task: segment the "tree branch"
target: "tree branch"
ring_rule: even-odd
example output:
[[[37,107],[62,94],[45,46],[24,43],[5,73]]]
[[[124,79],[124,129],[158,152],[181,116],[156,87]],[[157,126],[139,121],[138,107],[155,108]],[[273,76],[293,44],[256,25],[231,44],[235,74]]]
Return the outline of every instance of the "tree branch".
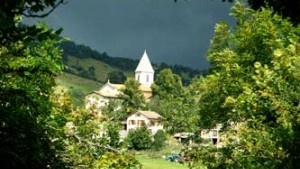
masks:
[[[60,4],[64,4],[68,3],[64,1],[66,0],[61,0],[51,8],[48,12],[41,14],[35,14],[31,13],[29,9],[31,8],[24,9],[27,10],[27,13],[23,12],[22,14],[26,17],[31,17],[42,18],[47,16],[53,12]]]
[[[121,153],[120,151],[109,146],[104,146],[97,143],[94,143],[86,139],[82,138],[81,138],[78,136],[74,134],[69,136],[69,137],[73,137],[74,138],[80,142],[83,142],[89,144],[87,145],[91,145],[97,147],[101,149],[104,149],[109,151],[114,152],[118,154],[122,154]]]

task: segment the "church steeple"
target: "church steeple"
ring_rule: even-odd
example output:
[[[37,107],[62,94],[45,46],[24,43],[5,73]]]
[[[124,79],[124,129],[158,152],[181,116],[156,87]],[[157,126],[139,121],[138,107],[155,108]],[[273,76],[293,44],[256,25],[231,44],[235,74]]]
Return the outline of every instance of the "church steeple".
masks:
[[[151,86],[153,84],[154,78],[154,70],[152,66],[148,56],[146,50],[145,50],[142,57],[141,58],[137,67],[135,71],[135,79],[140,82],[141,85]]]

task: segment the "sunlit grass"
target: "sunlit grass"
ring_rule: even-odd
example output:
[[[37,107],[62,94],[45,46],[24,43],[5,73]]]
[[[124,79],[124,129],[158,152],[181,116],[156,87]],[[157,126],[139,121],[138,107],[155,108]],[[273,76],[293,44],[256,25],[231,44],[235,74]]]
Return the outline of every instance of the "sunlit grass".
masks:
[[[141,156],[136,156],[136,159],[143,165],[143,169],[188,169],[188,164],[181,164],[177,162],[171,162],[166,160],[162,158],[152,158]]]

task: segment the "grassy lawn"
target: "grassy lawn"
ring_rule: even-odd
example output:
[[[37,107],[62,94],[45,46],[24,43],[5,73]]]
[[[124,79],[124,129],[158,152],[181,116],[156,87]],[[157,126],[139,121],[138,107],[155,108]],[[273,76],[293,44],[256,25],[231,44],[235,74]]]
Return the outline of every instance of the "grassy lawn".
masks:
[[[180,164],[176,162],[170,162],[162,158],[152,158],[141,156],[137,156],[136,159],[143,165],[143,169],[188,169],[187,164]]]

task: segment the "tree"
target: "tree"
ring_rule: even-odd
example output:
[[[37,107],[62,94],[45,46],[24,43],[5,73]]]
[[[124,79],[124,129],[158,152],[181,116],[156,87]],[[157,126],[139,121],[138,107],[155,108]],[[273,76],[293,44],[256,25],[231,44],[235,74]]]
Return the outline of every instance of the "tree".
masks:
[[[143,126],[134,130],[131,130],[129,131],[125,141],[128,145],[131,148],[137,150],[143,150],[151,148],[152,141],[152,137],[151,134],[146,125]]]
[[[60,41],[59,35],[60,31],[55,31],[47,28],[44,24],[40,24],[31,26],[26,26],[19,24],[21,16],[25,11],[28,15],[34,15],[34,12],[41,12],[48,7],[56,8],[56,1],[36,1],[37,5],[29,5],[33,3],[26,1],[5,1],[1,2],[0,13],[0,59],[0,89],[0,135],[1,139],[0,144],[0,149],[1,163],[3,167],[12,168],[51,168],[64,168],[62,161],[56,154],[57,148],[51,141],[51,135],[47,132],[49,128],[45,125],[47,117],[52,111],[52,104],[50,100],[50,96],[52,92],[52,87],[55,85],[54,76],[60,72],[62,68],[61,59],[61,51],[57,46]]]
[[[89,68],[88,66],[88,71],[90,78],[94,78],[95,80],[95,67],[94,66],[90,66]]]
[[[272,9],[280,15],[281,15],[286,18],[290,18],[292,22],[296,24],[299,23],[300,23],[300,6],[299,1],[295,0],[270,0],[266,1],[252,0],[248,0],[249,5],[254,9],[257,10],[263,8],[261,7],[266,7]]]
[[[118,148],[120,145],[120,136],[119,132],[121,128],[120,127],[119,123],[109,122],[107,125],[107,131],[108,143],[111,147]]]
[[[109,101],[107,105],[102,108],[102,114],[106,116],[110,119],[110,121],[114,122],[118,122],[123,121],[127,118],[128,114],[125,112],[123,107],[122,106],[122,100],[113,100],[113,99]]]
[[[30,35],[34,36],[43,33],[33,28],[29,29],[23,28],[18,24],[22,16],[31,17],[46,17],[55,9],[61,4],[65,3],[65,0],[37,0],[33,1],[31,0],[15,1],[5,0],[1,2],[0,12],[0,19],[1,17],[0,26],[0,35],[1,39],[0,43],[1,45],[23,39],[26,34],[28,39],[30,39]],[[44,35],[47,35],[47,32],[44,32]]]
[[[166,137],[166,135],[163,130],[158,130],[155,134],[153,138],[154,138],[153,142],[152,143],[152,147],[153,149],[159,151],[157,150],[161,150],[165,145]]]
[[[195,162],[199,162],[210,168],[299,168],[300,130],[300,118],[299,114],[300,96],[300,86],[299,88],[300,77],[298,72],[300,63],[300,44],[299,27],[295,27],[288,21],[275,14],[271,10],[263,9],[260,11],[256,11],[246,8],[244,4],[237,2],[232,9],[232,15],[236,17],[237,21],[237,27],[231,30],[226,23],[216,24],[215,33],[208,53],[208,57],[213,66],[210,75],[205,78],[201,79],[199,88],[200,94],[200,116],[202,127],[212,126],[216,124],[223,124],[223,141],[224,145],[222,148],[210,147],[200,147],[192,151]]]
[[[180,76],[177,75],[172,73],[171,69],[169,69],[168,68],[160,71],[155,80],[155,82],[152,86],[153,94],[161,99],[173,98],[176,97],[180,96],[184,93],[183,90],[184,90],[183,87]]]
[[[139,89],[140,85],[136,80],[132,78],[128,78],[125,83],[125,87],[123,90],[123,95],[120,97],[124,100],[122,100],[122,105],[125,110],[126,113],[128,114],[133,113],[138,110],[141,109],[145,108],[146,104],[145,98]]]
[[[92,119],[93,115],[84,111],[75,110],[69,105],[71,100],[67,97],[56,97],[53,92],[55,84],[55,76],[60,73],[62,69],[61,58],[61,51],[57,45],[62,41],[59,36],[60,30],[56,31],[49,29],[43,24],[39,24],[31,26],[27,26],[20,24],[22,15],[33,17],[43,17],[48,15],[65,0],[31,0],[15,1],[5,0],[1,1],[0,12],[0,106],[0,156],[1,168],[29,168],[33,169],[48,168],[81,168],[85,165],[90,166],[87,168],[140,168],[139,164],[133,157],[101,144],[102,143],[107,143],[107,138],[96,138],[92,136],[99,136],[99,118]],[[108,160],[103,157],[109,157],[113,158]]]
[[[170,69],[164,69],[158,74],[154,84],[152,86],[153,91],[154,95],[159,101],[156,109],[159,111],[164,118],[163,121],[168,133],[185,132],[191,132],[196,130],[197,122],[199,116],[196,115],[196,111],[197,107],[192,106],[195,102],[192,95],[190,95],[188,91],[183,86],[181,82],[181,78],[177,75],[173,73]]]
[[[183,96],[170,99],[162,100],[159,101],[159,111],[162,115],[164,117],[163,122],[167,132],[171,134],[177,133],[180,132],[195,132],[197,129],[197,125],[199,118],[199,116],[197,116],[197,106],[190,106],[196,104],[196,103],[191,96],[185,95],[187,96]]]
[[[123,72],[119,71],[111,71],[113,72],[109,72],[107,76],[109,77],[107,78],[111,81],[110,82],[119,84],[123,84],[126,80],[126,78],[127,78]]]
[[[66,139],[64,140],[66,149],[62,154],[65,160],[67,160],[71,168],[82,168],[83,166],[87,168],[110,168],[112,169],[132,167],[139,168],[139,164],[133,157],[126,153],[121,152],[117,149],[119,140],[118,134],[115,125],[111,124],[106,124],[103,117],[86,110],[81,109],[73,111],[66,124],[64,130],[66,134]]]

